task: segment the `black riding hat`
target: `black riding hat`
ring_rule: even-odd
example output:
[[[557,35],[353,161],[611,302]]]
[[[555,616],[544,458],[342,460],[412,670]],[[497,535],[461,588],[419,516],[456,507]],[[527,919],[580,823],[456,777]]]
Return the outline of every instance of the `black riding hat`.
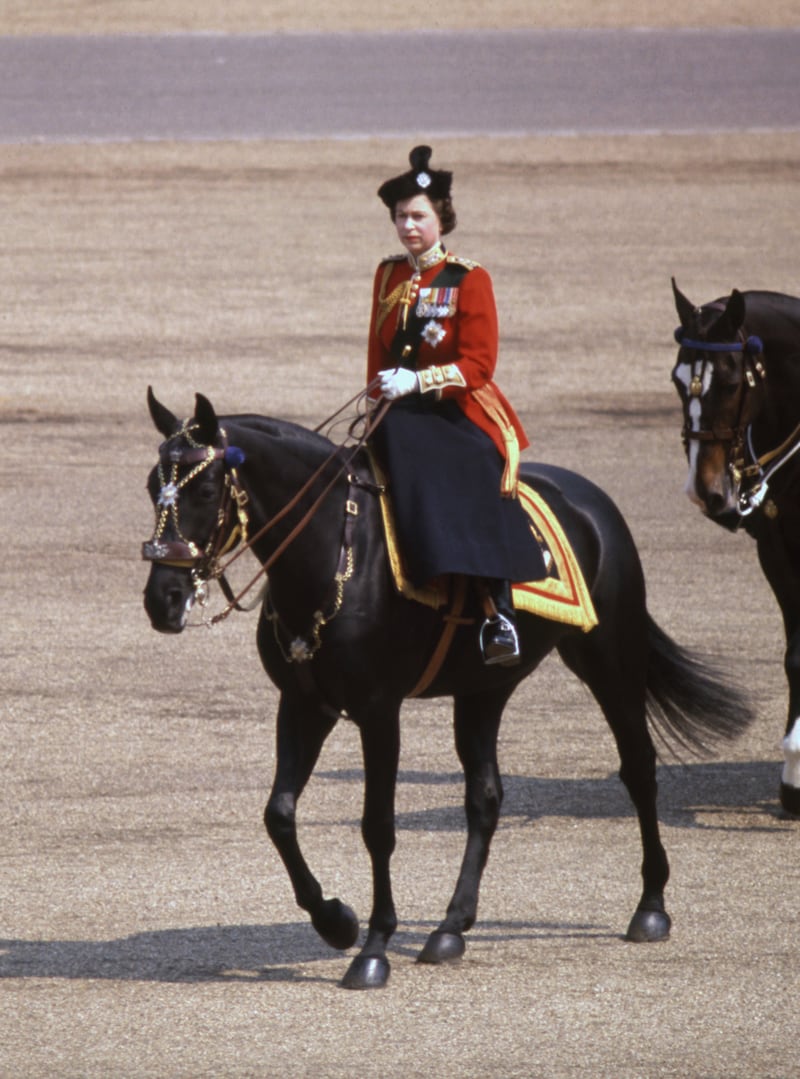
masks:
[[[444,170],[433,170],[429,168],[429,161],[433,150],[428,146],[422,145],[413,148],[409,156],[411,167],[409,171],[384,182],[378,190],[378,196],[391,211],[399,201],[423,194],[427,195],[430,200],[447,199],[450,195],[452,173]]]

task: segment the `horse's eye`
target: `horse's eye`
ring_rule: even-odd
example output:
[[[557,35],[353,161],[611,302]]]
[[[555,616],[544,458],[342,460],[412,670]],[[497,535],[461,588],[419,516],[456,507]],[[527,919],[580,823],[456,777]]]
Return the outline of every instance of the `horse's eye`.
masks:
[[[732,376],[737,373],[738,367],[736,359],[732,357],[725,357],[722,364],[722,371],[727,374]]]
[[[734,362],[725,362],[718,370],[717,384],[722,392],[730,393],[736,391],[739,387],[741,381],[739,371]]]

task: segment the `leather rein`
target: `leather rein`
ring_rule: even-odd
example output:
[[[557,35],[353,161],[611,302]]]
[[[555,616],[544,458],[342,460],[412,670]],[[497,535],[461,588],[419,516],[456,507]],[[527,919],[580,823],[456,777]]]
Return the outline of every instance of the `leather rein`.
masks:
[[[742,378],[737,389],[737,420],[733,426],[714,424],[709,428],[692,429],[687,421],[683,426],[682,435],[685,446],[690,441],[730,443],[727,465],[738,491],[737,512],[741,517],[747,516],[760,507],[767,495],[769,480],[800,448],[800,423],[779,446],[759,456],[755,452],[752,442],[752,418],[749,414],[750,393],[759,383],[766,381],[767,373],[762,360],[764,347],[761,339],[755,335],[746,337],[741,331],[736,342],[709,342],[688,338],[684,327],[677,327],[674,336],[680,346],[703,354],[699,372],[695,368],[688,389],[690,397],[699,399],[702,395],[705,372],[711,354],[741,352],[744,358]]]
[[[368,414],[361,434],[345,454],[345,443],[336,447],[285,505],[248,539],[248,518],[246,508],[249,498],[240,481],[236,467],[244,462],[244,453],[237,447],[228,445],[226,432],[220,427],[221,446],[202,446],[191,437],[192,420],[186,420],[172,438],[183,436],[189,445],[175,448],[167,453],[172,469],[168,480],[161,462],[158,466],[160,489],[156,507],[156,524],[153,537],[142,546],[142,559],[190,570],[197,600],[204,606],[207,599],[207,582],[217,579],[229,603],[222,611],[205,623],[213,627],[235,610],[249,610],[261,601],[260,594],[250,608],[241,607],[241,602],[310,522],[322,504],[386,414],[391,402],[382,399],[372,414]],[[207,543],[202,549],[181,534],[178,516],[178,496],[184,488],[214,462],[220,460],[225,463],[225,478],[215,526]],[[235,596],[224,575],[236,560],[290,513],[332,462],[337,460],[339,467],[306,512],[261,566],[254,576]],[[347,409],[367,398],[375,387],[371,383],[314,430],[320,430]],[[163,534],[170,521],[177,539],[165,540]],[[178,481],[178,470],[181,465],[193,467]],[[347,499],[347,512],[352,518],[352,499]],[[349,427],[350,433],[361,418],[360,414]],[[348,473],[351,485],[357,483],[354,477]],[[223,563],[224,556],[232,551],[231,557]],[[343,571],[340,564],[337,581]]]

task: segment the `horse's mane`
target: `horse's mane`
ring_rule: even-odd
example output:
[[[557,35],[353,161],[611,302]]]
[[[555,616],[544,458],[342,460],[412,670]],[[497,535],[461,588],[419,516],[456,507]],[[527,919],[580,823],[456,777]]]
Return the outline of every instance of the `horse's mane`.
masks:
[[[745,303],[745,328],[748,333],[756,333],[767,343],[781,346],[793,354],[800,354],[800,298],[790,295],[768,290],[750,290],[742,292]],[[719,316],[726,306],[731,296],[724,296],[701,306],[701,323],[707,329]]]
[[[772,359],[776,358],[775,350],[794,366],[800,356],[800,298],[780,293],[767,291],[745,292],[745,325],[748,331],[758,333],[772,350]]]
[[[262,434],[268,438],[281,441],[290,450],[305,451],[305,456],[310,448],[322,455],[330,454],[334,448],[334,444],[325,436],[291,421],[252,414],[239,414],[220,417],[220,426],[233,430],[237,427]]]
[[[794,325],[800,326],[800,298],[790,295],[771,291],[759,290],[744,292],[746,314],[763,315],[770,317],[781,317],[786,319]]]

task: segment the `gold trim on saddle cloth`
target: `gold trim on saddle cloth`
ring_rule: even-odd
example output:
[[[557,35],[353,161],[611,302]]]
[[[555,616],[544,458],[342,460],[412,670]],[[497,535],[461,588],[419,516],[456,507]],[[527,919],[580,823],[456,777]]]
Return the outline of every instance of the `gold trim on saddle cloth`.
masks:
[[[543,498],[524,483],[519,483],[519,499],[531,522],[531,530],[544,555],[549,575],[538,581],[513,584],[512,595],[515,608],[548,619],[576,626],[587,632],[599,623],[590,594],[576,557],[558,520]],[[367,453],[376,482],[382,487],[379,499],[389,562],[395,587],[400,594],[435,609],[445,606],[448,601],[448,582],[444,579],[432,582],[422,588],[413,585],[406,575],[397,542],[393,512],[385,475],[372,452]]]
[[[587,633],[599,623],[588,587],[573,550],[555,515],[541,495],[523,483],[519,483],[519,499],[530,519],[532,531],[543,549],[548,567],[548,576],[539,581],[514,584],[512,588],[514,607],[545,618],[576,626]]]
[[[392,504],[388,492],[388,483],[386,475],[368,446],[367,453],[371,469],[376,482],[380,486],[379,501],[389,562],[396,590],[405,597],[437,609],[445,605],[448,599],[447,581],[443,579],[431,583],[423,587],[417,587],[408,578],[405,572],[398,544]]]

